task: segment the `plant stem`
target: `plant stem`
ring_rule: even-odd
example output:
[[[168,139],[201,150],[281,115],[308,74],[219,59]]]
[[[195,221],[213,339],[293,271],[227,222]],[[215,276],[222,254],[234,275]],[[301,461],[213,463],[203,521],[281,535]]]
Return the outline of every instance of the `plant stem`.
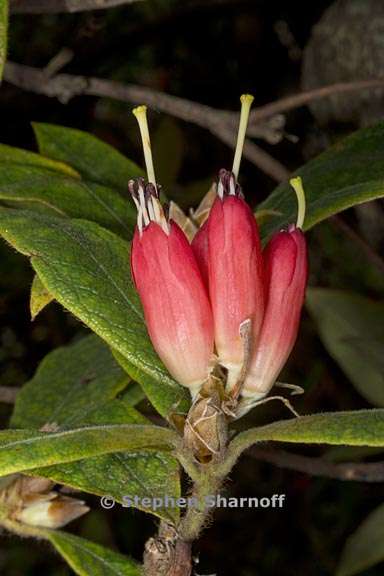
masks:
[[[216,494],[221,484],[223,479],[216,474],[216,464],[211,464],[204,467],[204,473],[199,481],[194,484],[191,496],[191,506],[188,507],[186,513],[182,519],[178,528],[178,532],[180,536],[184,541],[191,542],[197,539],[201,532],[209,514],[212,509],[207,506],[207,498]]]

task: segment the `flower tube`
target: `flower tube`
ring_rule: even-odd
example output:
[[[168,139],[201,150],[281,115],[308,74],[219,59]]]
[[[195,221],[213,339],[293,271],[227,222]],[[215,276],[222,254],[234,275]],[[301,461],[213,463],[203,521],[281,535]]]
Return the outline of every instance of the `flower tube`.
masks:
[[[301,181],[298,177],[290,182],[298,194],[299,202],[299,212],[297,225],[290,225],[287,231],[280,231],[272,237],[264,252],[265,285],[266,291],[266,309],[258,343],[254,350],[248,373],[242,391],[242,395],[256,400],[263,397],[270,391],[290,354],[297,337],[301,312],[304,300],[307,277],[307,253],[305,237],[301,229],[305,213],[304,196]]]
[[[228,369],[227,392],[234,387],[242,370],[245,359],[244,343],[240,328],[247,319],[252,322],[252,340],[257,342],[264,311],[264,300],[262,255],[257,224],[254,215],[244,199],[236,178],[238,173],[249,111],[253,98],[248,95],[242,95],[242,108],[238,139],[232,172],[221,169],[217,189],[217,197],[211,209],[208,219],[196,235],[192,243],[200,268],[208,282],[210,299],[213,312],[216,350],[220,364]]]
[[[213,320],[207,292],[192,249],[185,235],[176,223],[167,220],[159,200],[158,187],[155,183],[152,163],[152,181],[147,184],[141,179],[129,182],[129,188],[138,210],[138,222],[132,243],[131,262],[132,276],[143,306],[145,319],[150,338],[157,353],[173,377],[181,384],[189,388],[193,396],[209,375],[213,350]],[[135,111],[140,123],[146,125],[145,107],[141,107]],[[149,137],[143,138],[144,147],[149,147]],[[147,129],[140,126],[145,136]]]

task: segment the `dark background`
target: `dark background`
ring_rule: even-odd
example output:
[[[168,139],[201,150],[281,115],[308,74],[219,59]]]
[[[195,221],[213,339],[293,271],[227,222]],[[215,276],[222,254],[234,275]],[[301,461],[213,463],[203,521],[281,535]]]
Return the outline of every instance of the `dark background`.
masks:
[[[309,40],[312,28],[331,1],[191,1],[159,0],[103,11],[63,15],[15,15],[11,17],[9,59],[41,68],[64,46],[74,51],[74,58],[63,71],[142,84],[219,108],[238,110],[240,93],[253,92],[257,106],[301,89],[302,51]],[[197,547],[200,553],[199,574],[281,576],[311,575],[320,576],[333,574],[345,539],[383,499],[383,486],[323,479],[279,469],[244,455],[226,484],[227,493],[236,496],[261,496],[279,492],[287,495],[284,510],[218,510]],[[0,244],[0,384],[21,386],[33,373],[45,354],[85,330],[74,318],[54,304],[45,309],[32,324],[29,319],[28,303],[32,272],[27,261]],[[0,90],[1,142],[35,150],[30,121],[50,122],[87,130],[110,143],[137,162],[142,163],[138,131],[129,106],[91,97],[77,97],[64,106],[55,99],[24,92],[4,82]],[[154,111],[150,115],[151,131],[157,136],[160,174],[177,173],[175,186],[166,191],[183,205],[195,204],[219,169],[231,166],[232,152],[208,132],[194,125],[176,121]],[[297,404],[302,412],[355,409],[369,407],[323,348],[312,321],[304,314],[300,337],[287,369],[287,378],[304,384],[307,393]],[[332,222],[323,223],[309,234],[312,285],[340,287],[373,297],[382,295],[384,282],[359,248]],[[68,529],[140,559],[145,539],[155,531],[153,518],[135,510],[102,511],[96,498],[85,496],[93,509],[86,517],[70,525]],[[299,138],[296,144],[287,139],[276,145],[257,142],[292,170],[353,127],[354,121],[321,124],[306,107],[288,113],[286,130]],[[64,576],[72,572],[46,544],[22,541],[4,534],[0,544],[0,573],[6,576]],[[246,161],[242,162],[241,179],[247,199],[254,205],[267,196],[277,183]],[[260,409],[247,420],[254,423],[285,416],[283,407],[270,405]],[[287,46],[277,31],[285,21],[293,37]],[[6,426],[10,408],[0,404],[2,426]],[[343,216],[350,225],[359,225],[353,209]],[[363,573],[369,576],[384,574],[380,566]],[[318,456],[326,451],[320,448],[301,451]],[[182,152],[176,166],[174,148]]]

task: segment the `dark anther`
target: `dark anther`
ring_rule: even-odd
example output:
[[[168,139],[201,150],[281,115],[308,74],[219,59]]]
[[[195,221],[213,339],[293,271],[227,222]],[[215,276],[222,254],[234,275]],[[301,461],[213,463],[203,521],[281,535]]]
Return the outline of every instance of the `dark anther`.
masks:
[[[219,186],[222,185],[222,192],[223,196],[231,195],[235,195],[239,197],[243,198],[243,194],[241,188],[236,179],[234,175],[231,171],[222,168],[219,172]]]

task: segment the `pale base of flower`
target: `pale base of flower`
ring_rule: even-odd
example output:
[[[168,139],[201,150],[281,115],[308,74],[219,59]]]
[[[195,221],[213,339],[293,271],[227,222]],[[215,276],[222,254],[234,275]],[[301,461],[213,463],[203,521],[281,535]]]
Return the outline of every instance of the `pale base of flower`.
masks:
[[[208,376],[206,380],[188,384],[188,388],[190,392],[193,401],[196,399],[200,391],[204,384],[208,381]]]
[[[248,377],[246,382],[249,386],[243,388],[241,393],[242,397],[246,398],[255,399],[260,399],[264,397],[273,387],[273,383],[266,385],[265,381],[261,379],[252,379],[252,388],[249,384],[250,382]]]
[[[226,363],[222,363],[222,364],[227,370],[226,391],[229,392],[232,390],[237,383],[241,375],[242,371],[242,365],[240,364]]]

